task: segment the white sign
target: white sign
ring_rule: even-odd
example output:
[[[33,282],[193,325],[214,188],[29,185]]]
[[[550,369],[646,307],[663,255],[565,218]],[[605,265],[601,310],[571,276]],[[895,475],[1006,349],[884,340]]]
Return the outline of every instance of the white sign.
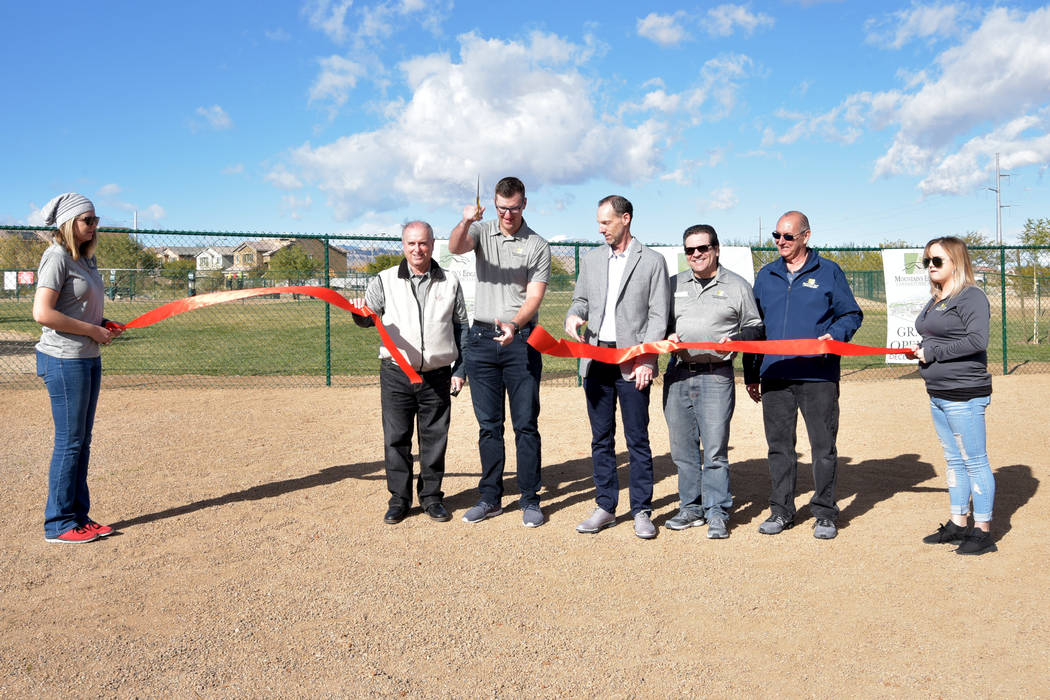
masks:
[[[887,348],[909,347],[917,346],[921,339],[914,326],[915,320],[930,298],[929,278],[922,265],[923,249],[883,249],[883,259],[887,313]],[[886,355],[886,363],[910,364],[918,362],[899,355]]]
[[[4,271],[4,290],[15,290],[17,286],[17,271]]]
[[[471,324],[474,319],[477,278],[475,263],[475,253],[471,251],[465,254],[455,255],[448,251],[448,240],[435,240],[434,256],[442,268],[456,274],[460,280],[464,296],[466,309]]]

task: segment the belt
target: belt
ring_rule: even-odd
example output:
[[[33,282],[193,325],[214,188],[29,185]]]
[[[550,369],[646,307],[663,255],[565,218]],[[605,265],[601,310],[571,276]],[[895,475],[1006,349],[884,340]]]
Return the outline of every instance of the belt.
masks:
[[[503,329],[498,324],[490,322],[475,320],[472,325],[484,329],[492,331],[499,332]],[[519,330],[531,328],[535,325],[535,321],[530,321],[529,323],[523,324]]]
[[[600,341],[596,342],[598,347],[609,348],[616,348],[617,346],[615,341]]]
[[[691,372],[698,373],[708,373],[732,366],[732,361],[710,362],[687,362],[683,361],[678,364]]]

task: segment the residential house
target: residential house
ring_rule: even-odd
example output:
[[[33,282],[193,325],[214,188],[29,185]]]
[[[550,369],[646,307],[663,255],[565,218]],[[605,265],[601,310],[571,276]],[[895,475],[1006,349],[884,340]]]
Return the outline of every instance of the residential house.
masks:
[[[196,256],[196,270],[200,272],[203,271],[220,271],[230,267],[234,264],[234,254],[235,246],[209,246],[199,252]]]

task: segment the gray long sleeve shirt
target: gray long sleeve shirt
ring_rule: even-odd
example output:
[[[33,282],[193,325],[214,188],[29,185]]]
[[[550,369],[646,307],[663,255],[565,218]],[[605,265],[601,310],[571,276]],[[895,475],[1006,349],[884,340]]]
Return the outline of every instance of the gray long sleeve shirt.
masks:
[[[931,299],[916,319],[915,326],[922,338],[921,346],[925,361],[919,364],[920,375],[925,379],[928,393],[935,395],[940,392],[986,387],[991,385],[991,376],[987,368],[987,349],[989,338],[990,306],[986,295],[977,287],[969,286],[952,296],[941,300]]]

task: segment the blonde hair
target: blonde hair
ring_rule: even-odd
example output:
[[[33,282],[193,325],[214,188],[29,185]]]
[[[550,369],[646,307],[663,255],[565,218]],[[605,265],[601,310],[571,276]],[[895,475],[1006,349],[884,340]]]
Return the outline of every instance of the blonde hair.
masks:
[[[966,244],[962,239],[952,236],[934,238],[926,244],[923,254],[924,258],[930,257],[930,251],[933,245],[940,245],[954,265],[952,279],[951,297],[957,294],[967,287],[976,285],[971,261]],[[932,296],[937,296],[939,292],[944,292],[942,287],[931,281],[930,286]]]
[[[92,238],[78,246],[76,242],[75,229],[77,218],[66,221],[58,227],[53,235],[53,240],[66,249],[74,260],[78,260],[82,257],[90,258],[94,255],[98,242],[98,230],[96,226]]]

